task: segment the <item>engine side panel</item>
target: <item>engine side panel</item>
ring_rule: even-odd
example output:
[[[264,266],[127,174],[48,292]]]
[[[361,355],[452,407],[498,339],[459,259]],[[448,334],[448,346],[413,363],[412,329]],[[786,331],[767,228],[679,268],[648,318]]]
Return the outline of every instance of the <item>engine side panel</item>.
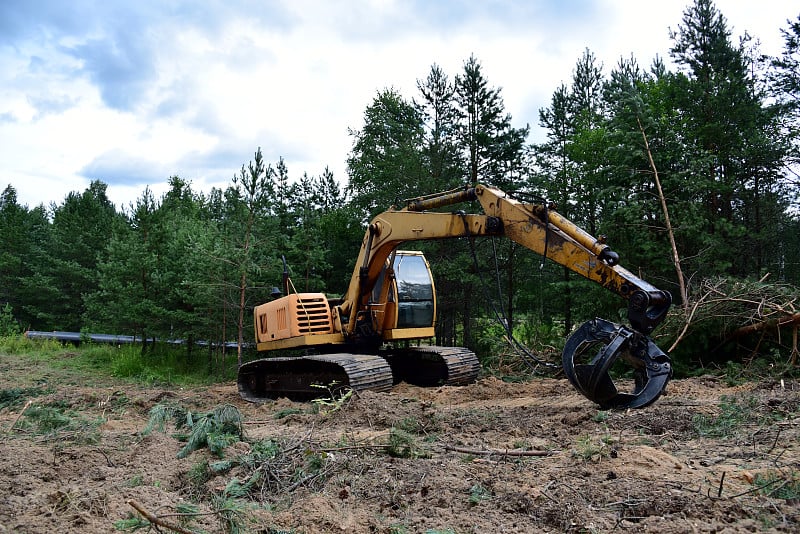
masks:
[[[300,293],[289,295],[255,307],[254,312],[254,319],[256,340],[258,344],[302,336],[325,335],[333,333],[333,324],[331,312],[326,296],[321,293]]]

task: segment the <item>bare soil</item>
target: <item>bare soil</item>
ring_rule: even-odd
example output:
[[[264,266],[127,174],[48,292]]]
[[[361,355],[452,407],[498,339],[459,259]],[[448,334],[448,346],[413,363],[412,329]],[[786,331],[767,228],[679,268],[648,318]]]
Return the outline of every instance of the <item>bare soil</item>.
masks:
[[[108,533],[123,527],[122,521],[142,517],[133,505],[186,532],[320,533],[657,532],[800,532],[800,383],[775,379],[730,387],[718,376],[673,381],[656,405],[636,411],[602,412],[560,379],[533,379],[524,383],[506,383],[490,376],[466,387],[419,388],[401,384],[388,393],[364,392],[331,407],[282,399],[257,406],[240,400],[234,383],[201,388],[144,388],[110,380],[97,384],[28,364],[22,356],[0,355],[0,390],[42,387],[42,393],[0,410],[0,532],[39,533],[62,532]],[[173,426],[143,434],[153,406],[177,406],[198,414],[226,404],[236,407],[243,416],[244,439],[225,447],[220,458],[205,447],[179,459],[184,443]],[[72,420],[85,422],[43,434],[27,422],[36,407],[54,406]],[[272,443],[276,452],[269,462],[246,463],[263,443]],[[227,458],[233,467],[213,474],[208,466]],[[175,515],[188,502],[198,514],[187,518]],[[235,484],[253,480],[247,491],[235,493]],[[163,525],[150,531],[170,532]]]

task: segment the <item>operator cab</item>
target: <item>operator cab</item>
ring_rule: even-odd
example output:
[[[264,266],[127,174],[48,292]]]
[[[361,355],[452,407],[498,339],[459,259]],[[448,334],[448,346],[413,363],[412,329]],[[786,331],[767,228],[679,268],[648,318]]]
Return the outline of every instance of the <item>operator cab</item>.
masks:
[[[430,267],[421,251],[398,251],[393,256],[394,278],[390,277],[391,285],[388,292],[384,330],[384,339],[406,339],[433,336],[436,313],[436,304],[434,283]],[[385,276],[381,276],[373,291],[373,302],[379,302]]]
[[[395,274],[395,286],[396,300],[398,304],[397,328],[410,328],[429,327],[434,325],[435,315],[435,298],[432,274],[427,261],[421,252],[410,252],[402,251],[395,256],[394,266]]]

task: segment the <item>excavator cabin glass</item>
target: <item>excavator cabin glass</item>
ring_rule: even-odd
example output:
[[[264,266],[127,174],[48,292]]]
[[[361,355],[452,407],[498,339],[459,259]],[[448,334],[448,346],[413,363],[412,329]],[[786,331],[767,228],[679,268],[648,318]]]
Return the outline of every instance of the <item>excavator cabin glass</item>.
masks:
[[[434,327],[435,315],[435,293],[432,275],[429,265],[423,254],[416,251],[397,251],[394,257],[394,281],[389,291],[388,298],[389,303],[396,303],[396,323],[389,328],[401,329],[426,328]],[[384,276],[381,276],[373,291],[373,302],[379,301]]]
[[[398,253],[394,263],[398,308],[397,328],[410,328],[429,327],[433,326],[435,317],[435,303],[433,281],[432,275],[427,261],[421,253],[414,254]]]

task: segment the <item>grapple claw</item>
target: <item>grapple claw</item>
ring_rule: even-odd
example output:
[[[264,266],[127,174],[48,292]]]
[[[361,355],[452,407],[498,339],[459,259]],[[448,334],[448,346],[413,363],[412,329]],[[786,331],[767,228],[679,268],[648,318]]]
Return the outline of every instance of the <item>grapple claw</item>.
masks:
[[[624,326],[597,318],[585,323],[572,334],[565,344],[562,361],[565,374],[576,389],[603,409],[623,409],[644,407],[654,402],[663,392],[672,374],[670,358],[656,346],[651,339]],[[633,387],[631,393],[620,393],[609,371],[619,357],[631,366],[633,373]]]

